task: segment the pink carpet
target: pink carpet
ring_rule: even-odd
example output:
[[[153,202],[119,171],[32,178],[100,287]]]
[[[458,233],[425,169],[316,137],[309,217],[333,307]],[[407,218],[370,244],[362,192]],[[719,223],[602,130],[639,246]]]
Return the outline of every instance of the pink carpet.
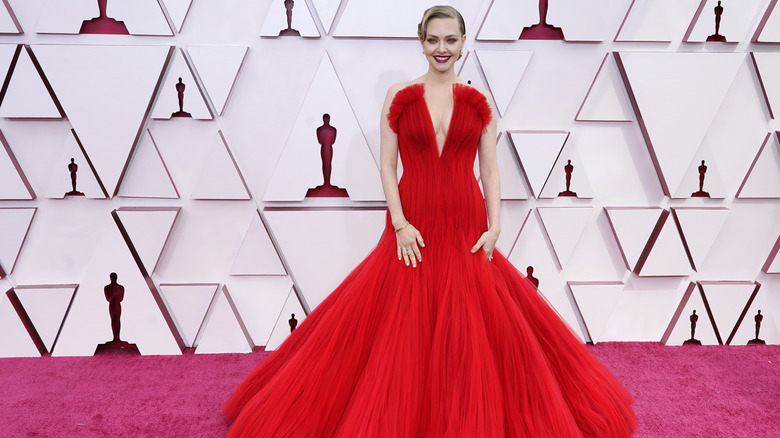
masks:
[[[107,354],[82,358],[20,358],[0,359],[0,437],[220,437],[226,432],[229,424],[220,416],[220,406],[232,390],[266,353],[245,354],[162,356],[140,356],[121,354]],[[603,343],[590,348],[633,394],[640,427],[637,437],[780,437],[780,346],[730,347],[668,347],[653,343]]]

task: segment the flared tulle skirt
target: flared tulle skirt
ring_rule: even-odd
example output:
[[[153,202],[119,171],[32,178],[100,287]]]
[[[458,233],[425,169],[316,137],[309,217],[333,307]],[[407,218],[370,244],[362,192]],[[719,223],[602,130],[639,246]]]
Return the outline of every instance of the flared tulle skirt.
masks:
[[[630,437],[636,425],[630,394],[589,351],[536,290],[497,250],[489,262],[482,251],[471,255],[467,241],[426,239],[422,262],[414,269],[397,260],[395,238],[390,228],[376,248],[298,328],[246,378],[224,406],[224,415],[235,420],[227,436],[282,437],[427,437]]]

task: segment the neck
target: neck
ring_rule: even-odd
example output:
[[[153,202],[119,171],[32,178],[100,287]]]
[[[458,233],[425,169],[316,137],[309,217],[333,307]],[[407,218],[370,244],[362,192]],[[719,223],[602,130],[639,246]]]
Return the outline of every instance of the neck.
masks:
[[[436,85],[447,85],[451,84],[457,80],[457,75],[455,74],[454,65],[451,68],[444,72],[441,72],[430,66],[428,72],[423,76],[424,80],[427,84]]]

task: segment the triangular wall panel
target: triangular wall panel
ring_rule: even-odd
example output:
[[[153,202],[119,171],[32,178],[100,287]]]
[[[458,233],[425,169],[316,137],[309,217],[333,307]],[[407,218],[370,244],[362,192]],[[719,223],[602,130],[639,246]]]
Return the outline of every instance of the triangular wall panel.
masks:
[[[22,50],[21,45],[15,44],[0,44],[0,72],[4,78],[6,77],[9,69],[11,65],[12,61],[16,55],[17,51]]]
[[[282,251],[288,267],[295,278],[309,308],[313,309],[333,291],[376,245],[384,228],[386,216],[386,209],[330,209],[300,210],[296,209],[264,210],[269,227]]]
[[[228,100],[233,90],[238,75],[248,51],[248,47],[244,46],[189,46],[186,51],[210,99],[216,114],[222,116]]]
[[[4,267],[8,274],[12,273],[21,250],[28,233],[37,209],[33,207],[28,207],[24,208],[0,208],[0,263]]]
[[[595,343],[605,340],[602,335],[613,312],[621,296],[624,292],[624,284],[607,282],[601,283],[589,283],[571,282],[567,285],[570,287],[588,330],[592,342]]]
[[[568,137],[557,158],[550,172],[548,179],[537,198],[554,198],[558,197],[567,190],[566,186],[567,166],[571,166],[571,177],[569,187],[569,192],[576,194],[576,198],[584,199],[593,198],[594,195],[591,183],[583,161],[576,145],[576,141],[572,137]]]
[[[293,316],[298,322],[296,327],[300,327],[301,324],[307,317],[295,293],[294,289],[291,289],[265,347],[266,351],[276,350],[287,338],[291,334],[290,325],[290,320]]]
[[[150,198],[179,199],[179,194],[174,183],[150,132],[146,130],[142,136],[134,151],[118,189],[118,196],[133,198]]]
[[[326,33],[330,33],[332,28],[333,22],[342,0],[313,0],[312,2]]]
[[[667,345],[678,346],[683,345],[684,341],[691,339],[692,314],[695,310],[697,318],[694,334],[694,339],[699,340],[702,345],[719,345],[718,339],[714,327],[711,322],[710,317],[705,305],[699,288],[695,283],[691,283],[679,305],[677,311],[671,321],[662,341]]]
[[[46,198],[61,199],[67,197],[67,193],[73,191],[72,173],[75,173],[76,183],[76,191],[83,193],[84,197],[91,199],[107,199],[107,194],[101,180],[97,176],[90,165],[90,161],[85,154],[72,130],[66,136],[61,147],[59,158],[50,170],[50,176],[46,192]],[[71,172],[71,163],[76,165],[75,172]]]
[[[0,117],[13,118],[53,118],[58,119],[62,117],[47,88],[46,84],[33,63],[28,49],[20,47],[13,72],[2,100],[0,108]]]
[[[761,286],[754,282],[745,281],[741,282],[732,281],[724,282],[710,281],[698,283],[706,299],[718,330],[722,343],[726,344],[735,330],[742,314],[746,309],[749,301]]]
[[[306,197],[308,190],[324,184],[323,166],[317,134],[317,129],[325,124],[325,113],[330,116],[329,124],[336,129],[336,137],[333,145],[331,184],[347,190],[350,199],[357,201],[380,201],[384,199],[379,170],[327,53],[323,57],[274,171],[263,198],[264,201],[301,201]],[[297,175],[293,180],[289,175]]]
[[[496,104],[499,115],[505,115],[510,102],[531,60],[533,53],[532,51],[498,51],[480,50],[475,52],[486,78]]]
[[[180,207],[121,207],[114,212],[132,243],[133,249],[138,255],[148,275],[154,272],[181,209]]]
[[[753,42],[770,43],[780,43],[780,8],[777,0],[771,0],[769,5],[758,26],[752,40]]]
[[[195,353],[198,354],[237,353],[248,353],[252,351],[254,346],[251,342],[244,326],[226,287],[224,286],[218,290],[214,301],[211,305],[207,319],[204,324],[203,333],[200,338]]]
[[[230,275],[286,275],[287,273],[282,263],[258,211],[253,216],[243,241],[231,268]]]
[[[755,52],[751,52],[751,59],[753,60],[763,93],[771,116],[776,119],[780,117],[780,53]]]
[[[631,104],[613,56],[607,53],[575,118],[578,121],[633,121],[634,117]]]
[[[710,208],[681,207],[671,209],[677,221],[680,225],[685,244],[692,261],[695,269],[701,269],[710,250],[718,237],[721,230],[729,214],[729,209],[722,207]]]
[[[546,231],[549,237],[560,265],[565,268],[585,228],[590,221],[592,213],[592,207],[539,207],[538,211]]]
[[[523,201],[514,201],[502,200],[500,214],[501,226],[502,230],[496,243],[496,248],[503,254],[507,256],[511,253],[517,239],[523,226],[532,210],[528,203]]]
[[[20,319],[6,293],[0,292],[0,327],[0,357],[40,357],[41,353]]]
[[[198,336],[203,326],[205,318],[211,303],[218,291],[219,284],[184,284],[162,283],[159,289],[170,310],[186,346],[191,348],[197,345]]]
[[[221,131],[215,138],[210,151],[201,169],[200,175],[194,187],[191,195],[191,199],[226,200],[246,200],[252,198],[244,179]]]
[[[182,101],[183,112],[190,114],[191,118],[202,120],[211,120],[212,116],[196,81],[183,55],[179,50],[175,50],[169,63],[152,111],[152,118],[157,119],[168,119],[175,118],[174,113],[179,113],[179,78],[183,84]]]
[[[181,354],[183,345],[175,328],[162,301],[158,299],[156,288],[142,274],[128,247],[124,238],[115,223],[102,223],[104,232],[99,239],[91,258],[83,269],[79,282],[79,287],[52,356],[88,356],[94,354],[97,346],[112,339],[111,320],[103,288],[110,283],[110,276],[112,272],[117,274],[117,282],[124,287],[124,298],[121,303],[122,309],[120,339],[135,344],[141,354]],[[113,222],[113,218],[106,214],[106,222]]]
[[[183,24],[192,4],[192,0],[162,0],[162,4],[167,11],[169,16],[172,21],[177,32],[181,32]]]
[[[682,39],[702,0],[634,0],[616,36],[615,41],[658,42],[667,42],[678,41]]]
[[[767,134],[767,135],[743,182],[737,194],[736,198],[754,198],[773,199],[780,198],[780,144],[778,141],[779,134]]]
[[[374,37],[417,38],[415,26],[408,23],[418,23],[424,12],[430,6],[415,0],[399,0],[395,2],[378,2],[371,0],[349,0],[333,33],[337,37]],[[445,0],[439,4],[450,4],[450,1]]]
[[[553,169],[555,163],[569,136],[569,132],[555,131],[508,131],[524,172],[535,197],[539,197]]]
[[[501,200],[524,200],[530,197],[517,155],[507,133],[500,131],[497,143],[496,152],[499,170],[501,195]]]
[[[36,32],[47,34],[78,34],[83,22],[99,15],[98,3],[96,2],[81,0],[46,0],[40,9],[40,14],[36,26]]]
[[[758,339],[764,340],[768,344],[780,344],[780,316],[775,312],[770,311],[769,309],[777,308],[778,300],[777,293],[773,293],[762,287],[757,293],[746,312],[742,321],[736,331],[731,341],[730,345],[748,345],[748,342],[756,338],[756,321],[759,311],[761,311],[761,324],[759,328]]]
[[[14,290],[47,350],[51,352],[54,346],[67,313],[76,291],[77,285],[41,285],[39,286],[17,286]]]
[[[651,247],[646,260],[639,270],[638,275],[646,277],[651,276],[685,276],[691,273],[692,267],[686,251],[677,225],[673,215],[667,215],[661,229]]]
[[[635,110],[663,188],[667,195],[676,191],[689,168],[696,158],[696,154],[719,108],[744,60],[744,53],[652,53],[622,52],[617,54],[618,64],[633,100],[636,104]]]
[[[158,0],[112,0],[108,2],[107,15],[116,19],[124,22],[129,33],[133,35],[173,36],[173,34]]]
[[[649,250],[648,244],[658,223],[662,209],[655,207],[644,208],[640,207],[606,207],[605,210],[628,269],[635,270],[646,249]]]
[[[231,277],[227,284],[239,314],[244,322],[249,335],[256,346],[266,345],[274,327],[275,322],[278,318],[292,288],[292,279],[288,276],[269,276],[265,277]],[[298,301],[297,296],[293,293],[293,299]]]
[[[0,34],[22,34],[23,30],[20,25],[8,1],[7,0],[2,2],[3,4],[0,8]]]
[[[689,282],[682,278],[642,278],[631,276],[626,286],[603,329],[600,336],[602,341],[658,342],[662,339],[670,321],[673,317],[685,292]]]
[[[16,158],[10,146],[0,131],[0,142],[3,146],[0,149],[0,200],[31,200],[37,198],[32,188]]]
[[[113,196],[130,154],[139,136],[153,96],[160,79],[163,67],[171,49],[167,46],[117,46],[61,45],[35,45],[33,49],[68,118],[94,165],[109,194]]]

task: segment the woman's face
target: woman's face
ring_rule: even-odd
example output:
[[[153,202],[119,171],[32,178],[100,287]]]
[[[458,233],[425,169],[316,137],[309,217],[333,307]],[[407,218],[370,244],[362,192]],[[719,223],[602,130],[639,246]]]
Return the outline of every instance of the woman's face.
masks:
[[[422,43],[426,58],[431,66],[437,71],[444,72],[453,67],[465,43],[465,35],[461,35],[459,27],[456,20],[451,18],[442,19],[438,18],[434,18],[428,22],[426,38]]]

